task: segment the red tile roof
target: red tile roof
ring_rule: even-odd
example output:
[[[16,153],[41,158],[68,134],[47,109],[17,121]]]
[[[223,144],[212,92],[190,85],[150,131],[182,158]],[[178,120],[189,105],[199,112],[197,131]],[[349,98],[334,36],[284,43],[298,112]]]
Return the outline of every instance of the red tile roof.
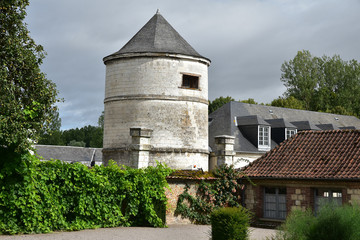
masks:
[[[252,178],[277,179],[331,179],[354,180],[360,180],[360,130],[331,130],[329,131],[306,131],[298,133],[292,138],[283,142],[278,146],[260,158],[256,160],[244,169],[245,174]]]

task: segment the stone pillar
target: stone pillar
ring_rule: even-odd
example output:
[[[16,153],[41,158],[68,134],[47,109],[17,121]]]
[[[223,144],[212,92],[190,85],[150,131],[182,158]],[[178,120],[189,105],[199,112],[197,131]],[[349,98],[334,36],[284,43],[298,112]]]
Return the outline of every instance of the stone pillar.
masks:
[[[217,165],[217,158],[215,152],[211,152],[209,156],[209,171],[211,171],[215,169]]]
[[[131,166],[135,168],[144,168],[148,167],[149,163],[149,151],[151,150],[151,146],[150,143],[153,130],[144,128],[130,128],[130,136],[132,137],[131,152]]]
[[[234,149],[235,137],[226,135],[222,135],[220,136],[216,136],[215,139],[216,148],[217,164],[219,166],[223,164],[227,164],[229,165],[234,163],[233,161],[235,154]]]

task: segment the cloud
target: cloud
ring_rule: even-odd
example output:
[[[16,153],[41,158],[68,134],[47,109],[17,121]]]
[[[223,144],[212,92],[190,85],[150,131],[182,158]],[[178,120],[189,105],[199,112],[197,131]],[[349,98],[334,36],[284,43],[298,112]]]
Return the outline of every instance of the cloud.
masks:
[[[41,69],[57,84],[61,97],[65,98],[65,103],[60,105],[60,115],[63,129],[78,127],[90,124],[95,126],[103,108],[105,77],[105,68],[102,58],[120,49],[155,13],[158,7],[161,13],[178,32],[201,54],[212,60],[209,70],[209,96],[211,100],[220,96],[231,96],[236,99],[254,98],[258,102],[269,102],[283,93],[285,89],[280,80],[280,68],[282,63],[293,58],[298,51],[305,49],[317,56],[338,54],[345,60],[358,59],[360,33],[359,16],[360,2],[353,0],[338,1],[332,0],[313,1],[309,0],[297,1],[275,0],[264,1],[258,0],[227,0],[171,1],[167,0],[143,1],[108,0],[104,1],[68,0],[57,1],[51,0],[37,0],[30,3],[27,20],[28,27],[36,43],[43,45],[48,54]]]

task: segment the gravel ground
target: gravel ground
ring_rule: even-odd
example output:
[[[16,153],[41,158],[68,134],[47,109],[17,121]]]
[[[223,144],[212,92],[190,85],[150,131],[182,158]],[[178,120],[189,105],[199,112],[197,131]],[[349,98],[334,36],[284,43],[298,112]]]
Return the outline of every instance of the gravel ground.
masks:
[[[105,228],[68,232],[57,232],[46,234],[36,234],[24,235],[8,236],[0,235],[0,240],[98,240],[102,239],[111,240],[152,240],[169,240],[167,239],[176,240],[209,240],[210,236],[210,226],[204,225],[194,225],[191,224],[187,225],[171,225],[167,228],[156,228],[134,227]],[[255,228],[251,228],[250,239],[253,240],[262,240],[274,234],[277,231],[267,229]]]

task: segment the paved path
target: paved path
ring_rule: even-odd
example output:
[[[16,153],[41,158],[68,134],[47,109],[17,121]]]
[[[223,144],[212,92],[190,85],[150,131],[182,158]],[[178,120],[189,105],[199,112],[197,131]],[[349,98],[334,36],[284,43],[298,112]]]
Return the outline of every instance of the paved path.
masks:
[[[163,240],[209,240],[210,236],[210,226],[204,225],[192,225],[171,225],[167,228],[155,228],[133,227],[104,228],[71,232],[57,232],[46,234],[16,235],[18,236],[6,236],[0,235],[0,240],[99,240],[103,239],[110,240]],[[270,236],[276,232],[275,230],[256,228],[251,228],[250,240],[262,240]]]

